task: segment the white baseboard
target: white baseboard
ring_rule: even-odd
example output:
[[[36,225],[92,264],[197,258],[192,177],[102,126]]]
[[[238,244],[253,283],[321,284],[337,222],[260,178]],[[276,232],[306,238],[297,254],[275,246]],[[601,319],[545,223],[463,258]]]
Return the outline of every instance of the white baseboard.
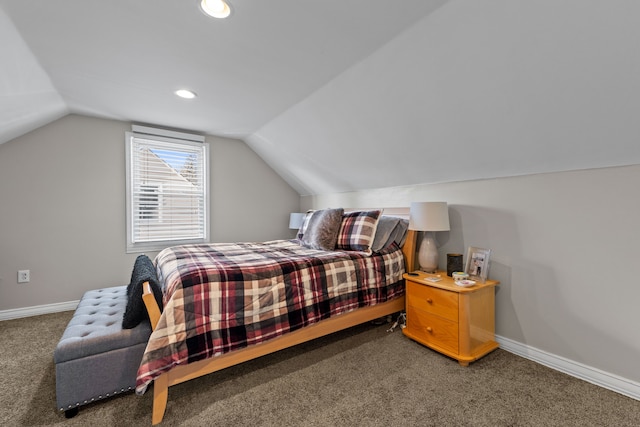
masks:
[[[39,315],[67,311],[75,310],[80,300],[73,301],[50,304],[14,309],[0,310],[0,321],[8,320]]]
[[[526,345],[500,336],[496,336],[496,340],[502,349],[572,376],[621,394],[640,401],[640,383],[564,358]]]

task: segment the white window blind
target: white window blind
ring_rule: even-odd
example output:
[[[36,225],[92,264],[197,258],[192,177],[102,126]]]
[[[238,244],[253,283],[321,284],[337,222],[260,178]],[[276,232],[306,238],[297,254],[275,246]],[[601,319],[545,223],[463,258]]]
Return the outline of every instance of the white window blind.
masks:
[[[203,242],[208,240],[207,220],[208,216],[208,144],[201,142],[175,138],[184,134],[172,132],[170,137],[145,133],[127,132],[127,181],[128,191],[127,198],[128,250],[133,251],[137,249],[160,249],[170,245],[193,242]],[[148,128],[141,128],[148,132]]]

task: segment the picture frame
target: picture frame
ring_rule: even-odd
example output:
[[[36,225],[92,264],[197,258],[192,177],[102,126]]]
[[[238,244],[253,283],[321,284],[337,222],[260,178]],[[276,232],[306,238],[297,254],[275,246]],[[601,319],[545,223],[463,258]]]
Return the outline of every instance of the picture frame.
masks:
[[[477,281],[484,284],[488,276],[490,253],[491,255],[491,250],[477,247],[468,247],[465,267],[465,271],[469,276],[470,279]]]

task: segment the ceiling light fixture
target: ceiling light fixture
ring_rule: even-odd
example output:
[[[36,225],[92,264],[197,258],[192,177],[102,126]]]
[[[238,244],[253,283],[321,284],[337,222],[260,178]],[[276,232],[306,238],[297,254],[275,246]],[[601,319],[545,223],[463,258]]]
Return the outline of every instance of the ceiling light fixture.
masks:
[[[175,93],[176,95],[182,98],[188,99],[192,99],[196,97],[198,95],[194,92],[186,89],[178,89],[180,90],[176,90]]]
[[[231,12],[229,5],[223,0],[201,0],[200,6],[203,12],[208,15],[212,17],[219,18],[225,18],[229,16]]]

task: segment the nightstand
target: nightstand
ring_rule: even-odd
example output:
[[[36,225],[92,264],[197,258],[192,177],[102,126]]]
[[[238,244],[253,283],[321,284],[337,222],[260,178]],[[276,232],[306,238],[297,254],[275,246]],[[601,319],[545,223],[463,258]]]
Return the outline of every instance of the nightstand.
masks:
[[[495,339],[495,301],[494,288],[500,282],[491,280],[468,287],[461,287],[455,284],[452,278],[447,276],[445,271],[431,274],[417,272],[418,276],[404,275],[406,286],[406,301],[407,323],[403,331],[406,336],[430,348],[457,360],[464,367],[499,347]],[[425,279],[438,275],[443,280],[432,282]]]

